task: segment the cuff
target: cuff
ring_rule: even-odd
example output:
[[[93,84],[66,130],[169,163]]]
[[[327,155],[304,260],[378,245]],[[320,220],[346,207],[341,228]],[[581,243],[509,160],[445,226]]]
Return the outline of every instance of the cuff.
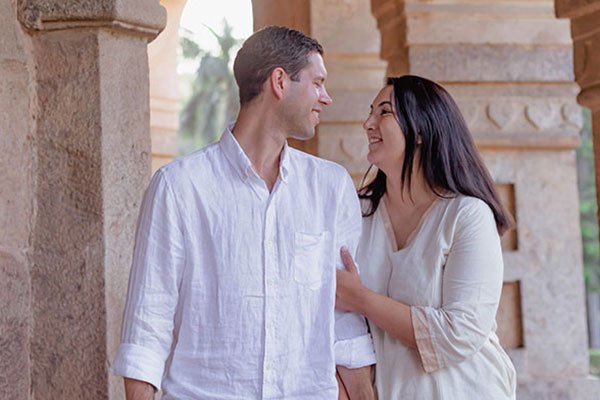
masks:
[[[110,369],[113,374],[150,383],[157,389],[161,388],[162,377],[165,363],[161,356],[156,352],[135,344],[122,343],[119,347],[117,355]]]
[[[426,307],[419,307],[413,306],[411,309],[411,316],[417,348],[421,359],[424,370],[428,373],[438,370],[442,367],[442,363],[439,361],[435,347],[432,335],[431,335],[427,318],[427,311]]]
[[[351,339],[336,341],[334,347],[336,365],[340,365],[347,368],[353,369],[371,365],[376,363],[375,353],[371,336],[370,334],[367,334]]]

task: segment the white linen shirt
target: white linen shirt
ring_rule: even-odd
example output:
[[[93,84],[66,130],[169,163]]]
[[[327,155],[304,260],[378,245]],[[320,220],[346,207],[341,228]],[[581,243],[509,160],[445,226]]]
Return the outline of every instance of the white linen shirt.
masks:
[[[228,128],[219,142],[173,162],[156,172],[146,192],[138,223],[133,263],[123,324],[122,339],[112,370],[115,374],[148,382],[163,390],[163,399],[337,399],[335,364],[355,368],[373,364],[375,359],[372,341],[363,318],[353,313],[335,311],[335,268],[343,267],[338,252],[343,244],[355,251],[361,231],[360,208],[352,181],[343,167],[285,146],[281,155],[279,177],[270,193]]]

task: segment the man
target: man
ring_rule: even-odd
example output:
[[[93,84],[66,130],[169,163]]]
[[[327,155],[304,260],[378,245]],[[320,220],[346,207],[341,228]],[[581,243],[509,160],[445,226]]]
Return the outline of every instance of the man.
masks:
[[[227,129],[219,142],[169,164],[155,174],[146,192],[139,219],[120,349],[112,368],[115,374],[124,376],[128,400],[152,399],[155,388],[163,388],[163,399],[337,399],[336,363],[344,386],[351,398],[372,396],[368,366],[375,362],[371,339],[363,319],[356,314],[335,312],[335,267],[343,268],[338,251],[343,244],[354,250],[360,236],[361,219],[357,198],[350,178],[342,167],[287,147],[287,138],[311,139],[322,108],[332,102],[324,87],[326,72],[319,43],[297,31],[281,27],[268,27],[252,35],[238,52],[233,68],[240,92],[241,109],[235,124]]]

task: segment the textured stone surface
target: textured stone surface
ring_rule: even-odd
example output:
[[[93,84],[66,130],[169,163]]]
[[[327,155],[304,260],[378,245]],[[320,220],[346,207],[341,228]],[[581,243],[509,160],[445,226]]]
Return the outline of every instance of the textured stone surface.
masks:
[[[518,236],[519,250],[505,253],[505,279],[511,281],[520,280],[524,347],[521,361],[517,363],[519,380],[529,382],[562,376],[566,378],[584,377],[588,374],[587,343],[583,283],[578,216],[578,203],[576,187],[575,155],[573,151],[548,152],[537,151],[533,152],[485,152],[484,157],[495,181],[514,183],[516,195],[516,211],[519,224]]]
[[[533,48],[510,44],[484,45],[461,44],[442,46],[432,45],[411,47],[409,51],[410,67],[410,73],[435,78],[442,81],[565,81],[573,80],[572,55],[572,46],[537,46]]]
[[[406,1],[404,9],[410,22],[406,37],[411,45],[424,43],[431,44],[439,43],[446,44],[466,43],[495,44],[505,43],[510,44],[536,45],[545,44],[551,45],[562,44],[570,46],[569,33],[569,25],[567,21],[559,21],[555,20],[553,3],[549,1],[494,1],[478,2],[458,1],[454,2],[436,1]]]
[[[31,323],[30,316],[30,288],[27,262],[20,262],[8,253],[0,252],[0,293],[4,294],[0,298],[0,353],[0,398],[17,400],[29,398],[30,379],[29,340],[29,331]]]
[[[597,378],[590,376],[577,379],[557,379],[539,380],[529,383],[522,383],[518,385],[517,396],[519,400],[598,400],[598,387],[600,383]]]
[[[104,266],[104,297],[106,301],[106,354],[109,364],[114,359],[120,340],[121,323],[133,248],[136,221],[143,192],[147,184],[150,170],[149,112],[148,69],[145,41],[139,39],[117,37],[108,33],[101,33],[99,37],[100,46],[99,61],[102,71],[102,78],[105,82],[101,89],[102,161],[103,228],[104,248],[103,260]],[[111,374],[109,378],[110,399],[121,399],[122,379]]]
[[[28,28],[37,30],[62,28],[74,25],[79,26],[88,26],[99,25],[103,22],[109,23],[114,21],[127,24],[126,29],[138,30],[154,36],[163,28],[166,22],[166,13],[157,0],[81,0],[75,1],[53,0],[18,0],[18,13],[20,21]]]
[[[36,224],[34,235],[34,264],[32,270],[32,282],[34,326],[32,338],[33,388],[37,398],[49,399],[64,398],[86,398],[91,392],[94,398],[107,398],[106,343],[103,256],[104,250],[102,200],[102,134],[100,100],[100,66],[98,60],[99,47],[97,34],[93,32],[60,31],[39,36],[34,41],[34,62],[48,66],[37,70],[38,123],[36,132],[37,152],[37,197],[44,200],[38,202]]]
[[[31,342],[33,365],[33,389],[36,399],[122,398],[122,380],[108,375],[107,368],[117,349],[136,218],[142,193],[147,181],[150,163],[148,79],[146,40],[142,37],[127,37],[108,32],[65,30],[37,36],[33,43],[34,62],[49,66],[36,70],[37,128],[35,133],[37,148],[37,195],[39,199],[34,236],[34,263],[32,270],[33,318],[35,322]]]
[[[30,112],[28,94],[29,90],[28,41],[15,18],[16,10],[14,2],[10,0],[0,0],[0,154],[0,257],[0,399],[23,400],[29,399],[31,380],[31,367],[29,345],[31,325],[30,303],[31,299],[29,270],[30,266],[30,238],[34,211],[33,176],[32,171],[34,142],[30,134],[33,123]]]

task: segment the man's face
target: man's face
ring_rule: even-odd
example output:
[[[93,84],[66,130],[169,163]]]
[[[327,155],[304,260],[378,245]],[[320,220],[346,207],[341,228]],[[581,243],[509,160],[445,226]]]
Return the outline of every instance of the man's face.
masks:
[[[323,59],[319,53],[315,52],[309,56],[309,63],[300,73],[296,81],[290,81],[289,90],[284,99],[283,108],[284,115],[290,137],[301,140],[307,140],[313,137],[315,133],[315,128],[319,121],[319,116],[324,106],[331,104],[332,100],[325,88],[325,80],[327,76],[327,72],[324,65]]]

